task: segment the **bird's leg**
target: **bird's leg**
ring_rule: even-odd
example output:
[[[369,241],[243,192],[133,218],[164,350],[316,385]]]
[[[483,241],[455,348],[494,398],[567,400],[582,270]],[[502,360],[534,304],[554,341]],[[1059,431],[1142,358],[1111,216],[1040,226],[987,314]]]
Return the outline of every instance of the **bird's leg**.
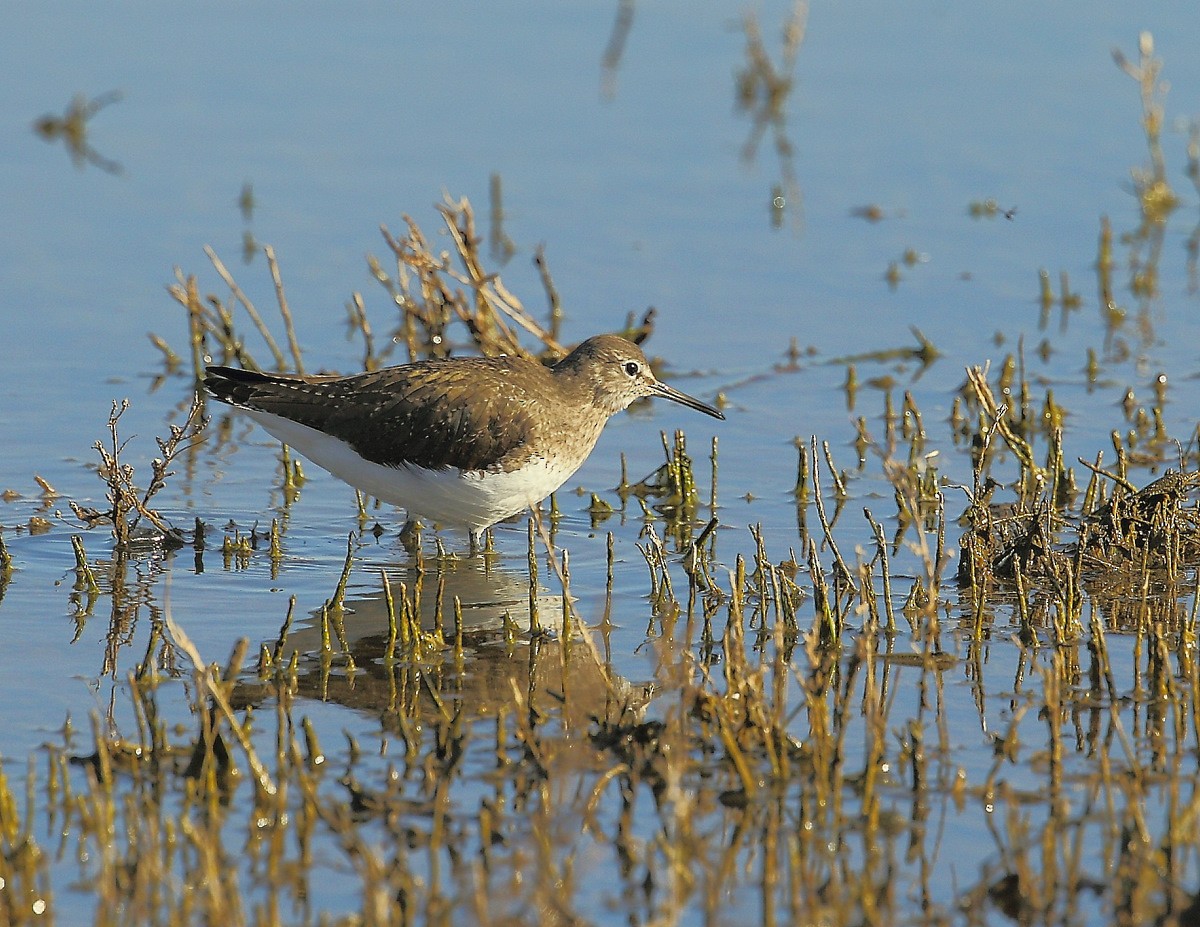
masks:
[[[471,528],[469,531],[469,551],[472,556],[476,555],[485,550],[485,540],[487,536],[488,528]]]

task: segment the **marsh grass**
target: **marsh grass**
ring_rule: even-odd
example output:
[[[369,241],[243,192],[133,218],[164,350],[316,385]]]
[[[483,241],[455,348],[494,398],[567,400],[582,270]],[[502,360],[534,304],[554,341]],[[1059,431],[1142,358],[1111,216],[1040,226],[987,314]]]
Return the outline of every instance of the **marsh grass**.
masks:
[[[718,917],[733,904],[751,904],[760,922],[891,923],[914,915],[911,891],[928,897],[920,922],[991,923],[988,910],[1019,911],[1030,922],[1060,923],[1100,908],[1131,924],[1187,907],[1199,824],[1184,772],[1194,765],[1200,672],[1194,658],[1194,581],[1145,598],[1128,619],[1104,612],[1094,591],[1090,615],[1080,612],[1067,576],[1044,592],[1048,604],[1021,613],[1018,676],[1008,728],[995,733],[996,763],[973,774],[958,763],[945,719],[946,673],[960,662],[943,644],[942,602],[927,600],[910,615],[912,635],[887,634],[876,591],[884,587],[885,545],[840,580],[833,547],[808,546],[811,594],[796,558],[772,559],[761,532],[752,532],[753,557],[738,557],[725,582],[701,541],[687,570],[667,557],[652,523],[644,535],[658,673],[650,702],[574,635],[511,641],[490,694],[471,681],[486,663],[463,662],[461,634],[431,635],[412,621],[416,603],[404,586],[391,591],[393,629],[381,652],[369,641],[351,643],[335,628],[355,545],[321,617],[330,626],[319,654],[289,650],[290,609],[275,646],[247,673],[243,640],[222,667],[207,662],[169,614],[164,623],[173,648],[191,664],[192,731],[157,722],[178,687],[152,674],[127,680],[135,729],[115,736],[94,724],[95,754],[80,758],[66,744],[47,750],[45,774],[31,768],[26,808],[38,807],[72,840],[44,849],[31,833],[10,783],[1,783],[8,896],[49,902],[48,855],[74,858],[96,897],[97,922],[295,923],[316,921],[320,882],[336,870],[342,895],[358,900],[340,923],[419,923],[464,918],[484,924],[571,922],[601,903],[647,923]],[[957,908],[934,881],[945,864],[937,835],[946,822],[984,813],[996,860],[973,878],[961,872]],[[314,697],[355,705],[380,719],[377,743],[328,752],[302,706]],[[976,672],[987,637],[965,626],[951,633]],[[1132,656],[1133,679],[1121,675],[1109,658],[1113,645]],[[1013,584],[1034,599],[1032,567],[1014,572]],[[29,904],[9,911],[11,924],[34,921]],[[927,541],[926,569],[937,571],[936,532]]]
[[[445,595],[457,558],[421,555],[413,585],[379,576],[388,616],[383,638],[349,634],[346,595],[363,550],[351,535],[342,570],[317,618],[321,645],[305,651],[293,644],[294,596],[275,643],[259,645],[256,666],[245,666],[252,642],[241,640],[221,667],[205,660],[169,608],[155,627],[174,662],[146,660],[125,684],[131,727],[92,723],[93,754],[79,755],[68,736],[29,768],[23,807],[11,783],[0,781],[6,914],[14,925],[53,918],[52,870],[69,859],[95,901],[96,923],[572,923],[601,908],[648,924],[720,919],[737,906],[762,923],[996,922],[995,914],[1034,924],[1085,921],[1098,911],[1116,923],[1185,922],[1200,830],[1191,783],[1200,717],[1200,672],[1194,654],[1196,610],[1194,472],[1169,474],[1142,487],[1093,463],[1086,492],[1067,491],[1059,428],[1015,363],[968,371],[961,412],[974,467],[961,543],[958,609],[947,598],[947,501],[927,456],[928,426],[911,394],[884,417],[885,444],[860,433],[893,491],[894,512],[863,512],[864,547],[840,542],[856,475],[839,466],[827,441],[801,441],[796,500],[813,518],[798,553],[772,554],[763,531],[749,530],[750,552],[722,565],[714,520],[695,534],[697,484],[682,434],[664,442],[665,464],[644,486],[673,485],[642,530],[648,640],[658,665],[650,688],[627,681],[611,660],[610,623],[582,626],[568,608],[560,631],[466,639],[460,600]],[[948,721],[951,671],[967,669],[979,725],[995,746],[992,765],[961,762]],[[993,732],[984,658],[1008,601],[1016,667],[1007,722]],[[339,703],[377,719],[378,729],[331,752],[304,707],[308,699]],[[960,824],[995,845],[990,862],[946,891],[942,832]],[[529,524],[530,606],[542,561],[570,603],[570,560]],[[274,527],[233,541],[246,559],[287,557]],[[188,725],[165,723],[182,690],[170,677],[190,665]],[[419,606],[426,583],[436,589],[432,619]],[[918,568],[897,587],[893,558]],[[1037,414],[1010,414],[998,390]],[[668,538],[688,538],[680,559],[668,551]],[[47,820],[46,843],[31,830],[34,818]],[[991,475],[1001,467],[1017,471],[1001,485]],[[321,890],[336,874],[338,903]]]
[[[1128,390],[1107,448],[1072,457],[1064,434],[1070,414],[1050,386],[1027,375],[1023,341],[1008,356],[966,370],[945,422],[922,411],[915,390],[897,387],[893,364],[922,372],[939,357],[931,341],[916,331],[916,345],[825,360],[844,367],[847,408],[859,415],[845,439],[797,438],[796,537],[788,547],[763,527],[731,526],[717,496],[718,443],[712,442],[707,499],[682,433],[663,437],[664,464],[650,475],[589,496],[593,527],[635,525],[638,554],[620,566],[613,533],[604,534],[606,587],[593,612],[574,603],[571,554],[560,546],[552,510],[528,524],[523,578],[499,629],[472,630],[464,578],[473,569],[499,589],[506,561],[492,548],[466,564],[420,530],[407,539],[406,571],[372,561],[367,501],[319,607],[303,615],[293,594],[272,641],[239,640],[220,664],[191,641],[183,615],[139,573],[138,525],[164,521],[149,503],[170,477],[168,462],[193,451],[197,412],[162,442],[145,491],[123,459],[117,406],[98,452],[111,508],[89,519],[113,524],[111,564],[73,544],[77,625],[111,602],[104,671],[114,673],[142,608],[151,614],[145,654],[85,734],[66,727],[24,769],[0,764],[0,923],[66,923],[86,897],[96,924],[709,924],[1195,924],[1200,868],[1200,664],[1196,657],[1200,543],[1196,435],[1173,438],[1163,425],[1168,379],[1156,377],[1145,403]],[[389,359],[391,345],[424,357],[469,343],[481,351],[519,350],[518,336],[560,352],[555,319],[541,325],[482,263],[469,203],[440,208],[454,255],[432,253],[415,221],[370,268],[395,310],[393,325],[372,326],[358,294],[349,312],[368,369]],[[1160,71],[1145,37],[1137,65],[1118,59],[1142,90],[1151,163],[1139,187],[1139,228],[1125,237],[1100,224],[1096,301],[1106,340],[1084,366],[1090,387],[1148,330],[1163,212]],[[211,356],[252,365],[251,335],[278,365],[303,366],[274,254],[267,263],[286,336],[278,340],[214,254],[210,257],[232,298],[201,297],[196,277],[181,275],[171,294],[185,310],[194,375]],[[226,572],[264,566],[274,581],[291,556],[286,517],[303,473],[284,455],[284,501],[267,530],[229,525],[219,550]],[[1056,309],[1066,328],[1082,297],[1042,270],[1036,296],[1045,327]],[[645,628],[638,662],[619,652],[619,625]],[[762,376],[784,376],[810,357],[795,348]],[[210,542],[199,519],[192,539],[198,573]],[[239,441],[230,424],[214,423],[213,446]],[[12,571],[0,541],[0,595]],[[1140,304],[1128,314],[1115,297],[1126,288]],[[551,305],[559,302],[547,269],[542,277]],[[639,574],[636,596],[614,589]],[[372,598],[383,618],[367,622]]]

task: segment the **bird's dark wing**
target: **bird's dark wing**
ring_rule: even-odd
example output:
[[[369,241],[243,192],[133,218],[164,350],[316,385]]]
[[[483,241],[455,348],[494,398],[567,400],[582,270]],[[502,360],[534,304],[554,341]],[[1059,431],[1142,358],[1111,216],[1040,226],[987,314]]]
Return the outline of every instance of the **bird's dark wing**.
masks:
[[[209,367],[203,385],[214,398],[243,408],[270,413],[313,428],[343,440],[368,460],[391,467],[409,463],[435,469],[454,467],[471,471],[521,463],[520,451],[532,433],[531,407],[536,397],[512,382],[509,357],[424,362],[346,377],[306,377],[246,371],[227,367]]]

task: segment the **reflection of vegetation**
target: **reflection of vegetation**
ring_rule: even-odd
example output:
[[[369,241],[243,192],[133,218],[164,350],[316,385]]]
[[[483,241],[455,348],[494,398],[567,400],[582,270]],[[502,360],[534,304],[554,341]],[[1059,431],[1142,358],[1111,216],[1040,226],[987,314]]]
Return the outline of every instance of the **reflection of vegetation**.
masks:
[[[634,0],[619,0],[611,34],[602,59],[602,94],[607,99],[611,99],[616,93],[616,75],[633,22],[635,6]]]
[[[968,215],[974,219],[994,219],[1001,216],[1010,221],[1014,219],[1017,213],[1017,207],[1004,208],[995,200],[990,198],[982,201],[972,201],[968,206]]]
[[[489,196],[491,225],[489,235],[491,257],[503,266],[516,254],[516,247],[504,228],[505,213],[503,206],[502,184],[500,174],[494,173],[490,176],[489,189]]]
[[[0,533],[0,601],[2,601],[6,587],[11,577],[13,569],[12,562],[12,558],[4,542],[2,533]]]
[[[1153,38],[1148,32],[1140,34],[1136,62],[1117,49],[1112,54],[1118,66],[1137,83],[1142,107],[1141,127],[1148,151],[1148,164],[1131,170],[1132,189],[1138,203],[1138,221],[1134,228],[1122,235],[1115,235],[1109,217],[1101,217],[1096,264],[1099,308],[1105,331],[1104,359],[1117,364],[1138,351],[1122,330],[1131,319],[1136,327],[1136,344],[1149,345],[1155,341],[1153,304],[1159,297],[1158,275],[1168,220],[1181,201],[1170,183],[1167,161],[1162,142],[1167,84],[1161,79],[1162,61],[1155,56]],[[1040,328],[1047,326],[1050,310],[1056,305],[1062,310],[1061,327],[1065,333],[1071,311],[1081,306],[1081,296],[1070,289],[1065,271],[1060,273],[1059,293],[1055,295],[1048,270],[1040,269],[1038,300],[1042,310]],[[1200,190],[1200,130],[1194,124],[1190,130],[1185,173]],[[1123,261],[1128,270],[1128,290],[1137,301],[1136,314],[1123,306],[1113,279],[1121,260],[1121,245],[1125,250]],[[1200,252],[1200,225],[1196,226],[1187,241],[1189,282],[1195,289],[1197,256]],[[976,217],[1011,216],[992,201],[971,204],[971,214]]]
[[[117,162],[104,158],[92,147],[88,138],[88,122],[100,110],[122,98],[120,91],[111,91],[90,100],[82,94],[76,96],[61,117],[46,114],[33,123],[34,131],[48,142],[63,141],[75,166],[81,170],[88,162],[109,173],[122,174],[122,166]]]
[[[1153,39],[1149,32],[1143,32],[1139,38],[1139,61],[1135,65],[1118,49],[1113,49],[1114,60],[1123,71],[1138,83],[1142,104],[1143,126],[1150,158],[1150,168],[1137,168],[1132,171],[1132,177],[1144,218],[1152,222],[1162,222],[1178,204],[1178,200],[1167,179],[1165,159],[1162,148],[1161,136],[1164,119],[1163,98],[1165,94],[1165,85],[1159,81],[1162,67],[1162,61],[1155,57]]]
[[[771,205],[772,224],[781,226],[784,213],[790,207],[799,210],[801,194],[793,163],[793,148],[786,129],[786,104],[792,88],[792,76],[799,50],[804,38],[808,9],[807,0],[797,0],[783,28],[783,46],[778,67],[772,60],[766,50],[756,16],[752,12],[743,18],[743,27],[746,38],[746,65],[737,75],[736,104],[739,110],[750,114],[752,121],[749,137],[743,147],[742,156],[747,161],[753,161],[764,135],[771,130],[781,177],[772,190]]]
[[[1187,146],[1187,155],[1188,161],[1185,173],[1191,180],[1198,194],[1200,191],[1200,119],[1192,119],[1189,124],[1189,138]],[[1198,272],[1198,259],[1200,259],[1200,223],[1199,221],[1187,239],[1189,292],[1196,293],[1200,288],[1200,272]]]
[[[918,343],[915,347],[910,347],[875,350],[831,359],[827,363],[836,364],[851,364],[856,362],[871,361],[882,363],[898,360],[904,361],[911,360],[917,362],[922,372],[943,355],[919,329],[912,326],[911,330]]]
[[[238,198],[238,204],[244,225],[242,240],[243,244],[242,253],[244,263],[249,264],[261,249],[251,227],[256,204],[252,185],[248,181],[243,187]]]
[[[1140,210],[1141,220],[1137,228],[1122,237],[1121,242],[1128,246],[1129,289],[1140,304],[1136,319],[1141,341],[1148,344],[1154,340],[1151,304],[1159,296],[1158,271],[1166,231],[1166,220],[1180,202],[1168,180],[1161,135],[1164,121],[1164,101],[1166,86],[1160,79],[1162,63],[1154,54],[1153,38],[1148,31],[1139,36],[1139,57],[1137,62],[1130,61],[1120,50],[1114,49],[1113,56],[1118,66],[1138,84],[1142,107],[1142,125],[1149,156],[1149,167],[1133,168],[1131,175]],[[1105,318],[1120,320],[1124,314],[1108,311]]]

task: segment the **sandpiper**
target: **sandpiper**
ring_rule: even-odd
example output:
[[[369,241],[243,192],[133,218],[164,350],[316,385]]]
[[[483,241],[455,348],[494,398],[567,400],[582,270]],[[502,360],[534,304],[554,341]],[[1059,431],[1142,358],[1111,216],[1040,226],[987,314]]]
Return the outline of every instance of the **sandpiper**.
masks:
[[[467,528],[474,549],[488,527],[539,502],[558,488],[585,462],[608,419],[640,398],[660,396],[723,420],[721,411],[658,380],[641,350],[627,338],[602,334],[588,339],[551,367],[517,356],[467,357],[425,361],[349,376],[309,376],[253,372],[218,365],[207,368],[204,386],[213,397],[242,409],[271,434],[344,481],[372,496],[443,525]]]

